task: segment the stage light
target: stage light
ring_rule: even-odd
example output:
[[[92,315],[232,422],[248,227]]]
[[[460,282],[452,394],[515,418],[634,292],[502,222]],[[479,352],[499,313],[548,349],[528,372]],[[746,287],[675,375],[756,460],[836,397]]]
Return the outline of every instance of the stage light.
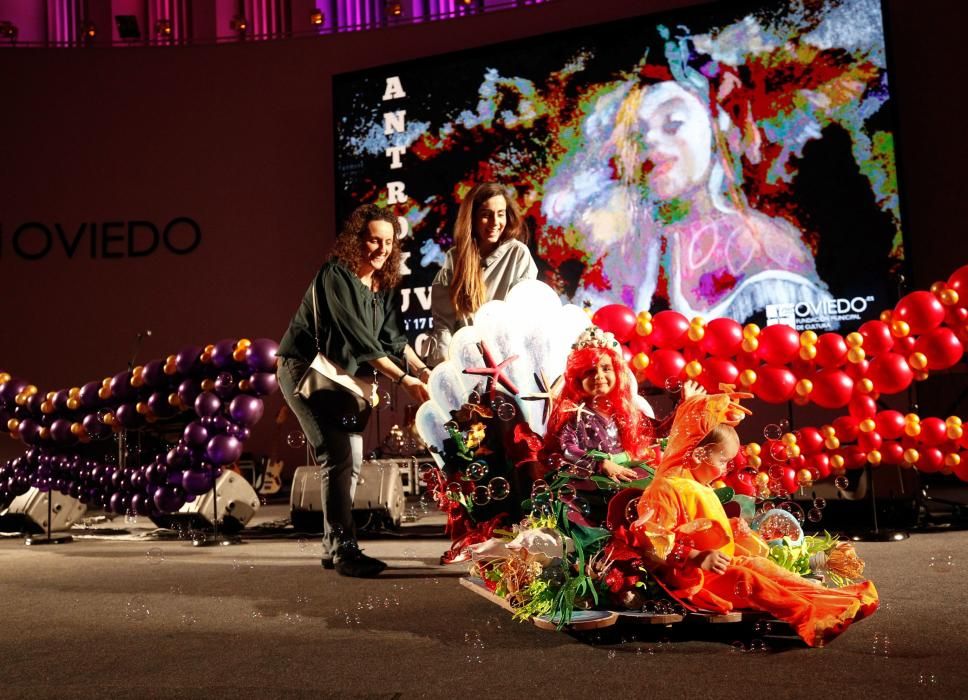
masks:
[[[93,40],[97,35],[97,31],[96,26],[93,22],[89,21],[82,22],[81,37],[89,40]]]
[[[389,16],[396,17],[400,17],[403,13],[403,7],[401,2],[391,0],[386,3],[386,11]]]
[[[246,33],[248,26],[247,19],[243,16],[234,16],[230,23],[230,28],[234,31],[241,35]]]
[[[159,37],[164,39],[171,38],[173,30],[170,19],[159,19],[155,25],[155,34]]]
[[[460,0],[462,5],[467,6],[469,6],[473,4],[474,4],[474,0]]]
[[[0,37],[10,40],[11,42],[15,42],[19,32],[18,27],[9,21],[0,21]]]
[[[325,16],[323,12],[318,8],[314,8],[310,15],[310,20],[312,25],[318,27],[323,25],[325,21]]]

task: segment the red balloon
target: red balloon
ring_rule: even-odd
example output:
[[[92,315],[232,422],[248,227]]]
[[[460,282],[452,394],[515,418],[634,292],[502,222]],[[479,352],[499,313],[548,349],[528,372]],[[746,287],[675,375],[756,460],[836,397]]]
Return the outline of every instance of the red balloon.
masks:
[[[859,421],[851,416],[840,416],[834,420],[832,424],[836,431],[836,435],[841,442],[851,442],[857,438]]]
[[[903,460],[904,447],[899,442],[883,442],[880,449],[883,464],[895,465],[900,464]]]
[[[963,306],[951,306],[946,309],[945,323],[950,326],[954,327],[958,327],[968,321],[968,310]]]
[[[739,371],[735,364],[727,359],[716,357],[711,357],[703,360],[703,372],[698,379],[706,390],[712,393],[718,392],[721,383],[736,385]]]
[[[815,347],[817,351],[814,361],[821,367],[839,367],[845,363],[848,349],[843,337],[835,333],[825,333],[819,337]]]
[[[725,318],[717,318],[710,321],[705,327],[705,332],[700,344],[701,349],[710,355],[727,358],[731,358],[739,352],[743,340],[742,325],[733,319]]]
[[[877,405],[873,398],[867,395],[856,395],[850,399],[849,406],[850,415],[859,420],[867,418],[873,418],[877,412]]]
[[[857,363],[848,363],[844,370],[855,382],[868,377],[870,363],[871,362],[865,359]]]
[[[859,432],[857,436],[857,445],[864,450],[869,452],[870,450],[879,449],[883,443],[883,439],[880,434],[875,431],[867,432]]]
[[[637,318],[635,312],[624,304],[609,304],[598,309],[592,317],[592,323],[607,332],[611,332],[621,344],[627,342],[635,328]]]
[[[911,334],[905,337],[896,339],[894,350],[897,354],[907,357],[914,351],[914,347],[916,343],[917,338]]]
[[[651,350],[651,345],[648,340],[648,338],[634,333],[628,342],[628,347],[633,356],[643,351],[646,355],[649,355]]]
[[[918,436],[919,440],[923,445],[934,447],[938,446],[947,441],[946,429],[946,425],[944,421],[936,417],[929,417],[921,420],[920,423],[921,432]]]
[[[904,433],[905,422],[904,415],[895,410],[886,410],[878,413],[875,418],[875,423],[877,427],[877,431],[885,438],[891,440],[895,440],[901,437]]]
[[[666,310],[658,313],[652,318],[653,331],[648,337],[649,341],[657,347],[674,349],[681,348],[685,345],[688,339],[687,333],[689,329],[689,323],[683,315],[675,311]]]
[[[632,358],[632,354],[628,346],[623,345],[621,346],[623,357],[627,365],[631,362]]]
[[[894,344],[894,339],[888,325],[878,320],[870,320],[861,325],[858,331],[864,338],[863,348],[867,354],[875,356],[891,350]]]
[[[843,454],[845,461],[845,465],[847,468],[856,469],[867,463],[867,452],[858,446],[853,445],[844,450]]]
[[[885,394],[893,394],[905,390],[913,380],[913,373],[904,356],[894,352],[888,352],[877,357],[871,362],[868,375],[873,382],[877,390]]]
[[[968,301],[965,294],[968,293],[968,264],[957,269],[948,279],[947,286],[956,291],[959,295],[959,306],[965,306]]]
[[[961,481],[968,482],[968,456],[963,453],[960,453],[961,458],[960,463],[952,468],[952,471]]]
[[[685,360],[678,351],[667,349],[659,349],[652,353],[651,359],[646,375],[649,381],[654,385],[664,389],[666,380],[674,377],[682,379],[684,374]]]
[[[830,409],[843,407],[850,401],[853,391],[854,382],[846,373],[838,369],[822,369],[813,378],[813,390],[810,394],[811,400],[819,406]]]
[[[761,399],[770,403],[783,403],[792,397],[797,380],[791,371],[787,368],[767,365],[757,369],[757,379],[752,388],[754,394]]]
[[[811,426],[800,429],[797,443],[800,448],[802,453],[806,455],[812,455],[821,451],[824,444],[824,439],[817,428]]]
[[[782,474],[780,481],[784,489],[791,494],[795,493],[799,488],[799,483],[797,477],[797,470],[792,467],[784,466],[782,469]]]
[[[933,370],[947,369],[958,363],[964,354],[964,347],[951,329],[944,327],[933,329],[920,337],[915,344],[914,348],[915,352],[922,352],[928,360],[927,368]]]
[[[775,324],[764,328],[757,338],[759,342],[756,356],[768,364],[783,365],[798,356],[800,345],[800,337],[798,332],[791,327],[783,324]]]
[[[892,319],[908,322],[912,335],[920,335],[939,326],[943,322],[945,314],[944,307],[933,293],[923,290],[910,293],[901,299],[896,306]]]
[[[925,473],[934,473],[940,471],[943,461],[943,453],[936,447],[925,447],[919,450],[919,458],[916,466],[919,471]]]

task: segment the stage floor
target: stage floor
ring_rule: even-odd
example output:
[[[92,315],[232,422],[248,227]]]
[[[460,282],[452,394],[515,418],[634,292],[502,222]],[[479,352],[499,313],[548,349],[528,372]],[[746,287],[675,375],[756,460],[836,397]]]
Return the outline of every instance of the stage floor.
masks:
[[[0,538],[0,661],[4,698],[64,697],[406,697],[759,698],[841,698],[860,694],[875,698],[954,697],[968,694],[968,621],[964,579],[968,563],[968,531],[917,534],[900,542],[861,542],[857,546],[882,597],[882,609],[825,648],[812,650],[782,639],[756,639],[752,631],[724,624],[701,629],[645,628],[634,638],[628,631],[580,636],[545,631],[512,621],[509,614],[457,584],[467,566],[441,567],[437,560],[447,546],[438,523],[418,521],[397,536],[364,540],[365,551],[389,562],[389,569],[376,580],[349,580],[319,567],[319,538],[281,532],[263,536],[288,515],[288,505],[264,507],[251,524],[244,545],[198,548],[185,541],[153,538],[151,521],[102,523],[64,545],[26,547],[20,537]]]

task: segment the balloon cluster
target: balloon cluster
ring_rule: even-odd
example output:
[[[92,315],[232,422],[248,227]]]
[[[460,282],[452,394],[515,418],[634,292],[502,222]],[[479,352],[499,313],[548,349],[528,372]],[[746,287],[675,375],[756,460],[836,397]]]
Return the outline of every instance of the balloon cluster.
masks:
[[[801,405],[812,403],[830,409],[846,407],[854,397],[899,393],[915,380],[926,379],[930,371],[948,369],[960,361],[968,344],[968,266],[962,266],[945,282],[936,282],[929,291],[915,291],[902,298],[893,310],[888,310],[850,334],[801,332],[781,323],[760,329],[755,323],[744,326],[729,318],[687,320],[680,312],[668,310],[653,315],[647,311],[636,313],[622,304],[605,305],[593,315],[593,323],[610,332],[623,344],[625,355],[639,379],[663,388],[668,382],[695,379],[708,390],[716,391],[721,383],[735,384],[770,403],[793,401]]]
[[[223,466],[238,460],[251,428],[263,416],[263,397],[278,389],[275,373],[277,343],[271,340],[225,339],[203,348],[192,346],[166,357],[82,386],[44,393],[24,380],[0,372],[0,428],[27,445],[23,455],[0,463],[0,506],[34,486],[43,491],[56,490],[89,504],[118,513],[150,514],[173,511],[211,489]]]
[[[762,444],[752,442],[737,459],[733,486],[750,495],[794,493],[798,487],[869,464],[911,465],[924,472],[951,472],[968,482],[968,463],[960,452],[967,449],[959,416],[922,419],[914,414],[903,415],[895,411],[876,411],[879,396],[905,391],[913,381],[926,379],[931,371],[949,369],[961,360],[968,345],[968,266],[961,267],[944,282],[935,282],[928,291],[915,291],[902,298],[893,310],[886,310],[851,334],[801,332],[782,324],[760,328],[754,324],[742,325],[728,318],[688,320],[676,311],[635,313],[620,303],[606,306],[594,313],[593,322],[619,339],[638,380],[663,388],[692,378],[713,392],[723,383],[737,385],[770,403],[814,404],[827,409],[849,408],[849,415],[839,417],[829,425],[771,437]]]

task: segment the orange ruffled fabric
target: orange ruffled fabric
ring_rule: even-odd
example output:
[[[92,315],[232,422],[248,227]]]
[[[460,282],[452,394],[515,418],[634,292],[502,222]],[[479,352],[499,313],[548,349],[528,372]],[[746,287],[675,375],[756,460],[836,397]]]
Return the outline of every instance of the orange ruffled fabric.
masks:
[[[693,479],[687,465],[688,452],[723,418],[723,395],[690,399],[680,407],[664,457],[656,477],[638,499],[639,519],[630,527],[636,543],[644,543],[652,573],[671,595],[691,609],[721,612],[746,609],[764,611],[791,625],[806,644],[818,647],[841,633],[852,623],[874,612],[879,604],[875,586],[868,581],[832,590],[788,571],[766,558],[768,546],[739,519],[729,520],[713,489]],[[725,573],[717,574],[675,561],[671,556],[678,545],[695,550],[717,549],[732,559]]]

